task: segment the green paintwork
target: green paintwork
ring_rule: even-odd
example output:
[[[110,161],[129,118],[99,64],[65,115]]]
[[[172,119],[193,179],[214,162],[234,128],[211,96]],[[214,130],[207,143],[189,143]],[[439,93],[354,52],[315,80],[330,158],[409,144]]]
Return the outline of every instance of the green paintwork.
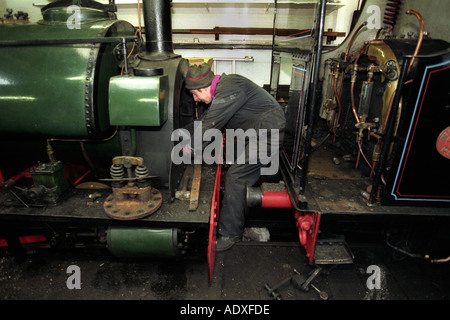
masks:
[[[141,76],[124,76],[122,77],[114,77],[110,79],[109,94],[109,108],[110,122],[112,125],[127,126],[162,126],[167,119],[168,107],[168,96],[169,89],[167,76],[153,76],[149,77]]]
[[[111,131],[108,112],[108,90],[109,78],[118,74],[119,69],[114,48],[117,44],[71,44],[67,45],[55,45],[0,47],[0,133],[12,135],[20,134],[54,138],[74,137],[79,138],[108,136]],[[60,20],[66,17],[60,8],[53,8],[44,13],[45,20],[34,23],[0,25],[0,41],[26,40],[87,39],[99,37],[133,36],[134,32],[133,26],[126,22],[113,19],[110,14],[91,9],[84,9],[79,29],[69,29],[66,23]]]
[[[176,229],[168,228],[144,228],[122,227],[112,227],[108,229],[108,250],[114,255],[118,257],[148,258],[155,257],[172,257],[176,255],[176,250],[174,241]]]

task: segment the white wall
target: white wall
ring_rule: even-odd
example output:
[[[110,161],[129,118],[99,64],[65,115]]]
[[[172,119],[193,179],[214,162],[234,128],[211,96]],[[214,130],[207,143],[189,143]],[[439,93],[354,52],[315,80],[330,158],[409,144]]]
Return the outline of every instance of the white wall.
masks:
[[[39,0],[0,0],[0,17],[3,18],[7,8],[13,9],[15,14],[19,11],[23,11],[28,13],[31,19],[29,20],[35,22],[41,19],[41,15],[40,8],[34,7],[32,3],[39,2]],[[39,3],[49,3],[45,0]]]
[[[173,0],[172,17],[172,28],[177,29],[211,29],[217,26],[222,27],[256,27],[269,28],[273,27],[274,9],[273,1],[266,0]],[[397,25],[394,31],[397,35],[406,35],[409,31],[417,34],[419,26],[415,17],[406,15],[406,10],[411,9],[418,11],[423,15],[425,22],[425,28],[433,38],[439,38],[450,41],[450,36],[448,32],[450,11],[449,0],[403,0]],[[234,71],[250,78],[260,85],[269,84],[270,78],[271,50],[210,50],[176,49],[175,51],[185,57],[240,58],[247,56],[255,58],[253,62],[236,62]],[[278,0],[279,6],[277,13],[277,27],[297,29],[305,29],[311,26],[314,10],[312,6],[307,4],[287,5],[285,0]],[[331,28],[335,31],[348,33],[353,13],[358,4],[359,0],[328,0],[327,13],[325,24],[325,30]],[[219,41],[214,40],[214,35],[189,35],[173,34],[173,43],[210,43],[271,44],[272,36],[225,35],[221,35]],[[49,0],[0,0],[0,17],[3,17],[6,8],[12,8],[15,12],[20,11],[28,12],[32,23],[41,19],[40,7],[33,7],[33,3],[48,4]],[[137,0],[115,0],[118,7],[118,18],[128,21],[134,25],[138,26]],[[232,73],[232,62],[217,62],[217,73]],[[284,66],[281,71],[280,84],[289,84],[290,74],[290,66]],[[379,6],[383,16],[386,0],[370,0],[367,4],[374,4]],[[345,47],[345,39],[339,38],[334,42],[335,46],[342,42],[344,45],[329,53],[334,55]],[[366,39],[373,39],[372,35],[365,35],[363,30],[355,42],[362,42]],[[312,0],[295,0],[294,3],[307,2],[312,2]],[[102,0],[98,2],[108,3],[108,0]],[[355,43],[354,48],[358,47],[360,43]],[[143,24],[143,16],[141,12],[141,21]]]
[[[274,9],[273,0],[173,0],[172,17],[172,29],[211,29],[217,26],[222,27],[256,27],[269,28],[273,27]],[[425,22],[425,28],[433,38],[439,38],[450,41],[449,26],[450,7],[449,0],[403,0],[397,24],[394,33],[398,35],[405,35],[409,32],[417,33],[419,29],[417,18],[405,14],[406,10],[411,9],[418,11],[423,15]],[[175,51],[185,57],[236,58],[253,57],[254,62],[235,62],[235,72],[251,78],[259,85],[269,84],[270,78],[271,50],[211,50],[175,49]],[[277,13],[278,28],[306,29],[311,26],[314,10],[312,6],[307,4],[299,5],[287,5],[285,0],[278,0],[279,6]],[[349,33],[349,29],[353,13],[358,4],[359,0],[328,0],[327,13],[325,24],[325,30],[331,28],[336,31]],[[271,44],[272,36],[225,35],[221,35],[219,41],[214,40],[214,35],[173,34],[173,43],[210,43]],[[33,3],[48,4],[49,0],[0,0],[0,17],[3,17],[6,8],[12,8],[15,12],[24,11],[29,13],[31,22],[35,22],[41,19],[40,8],[33,6]],[[118,18],[128,21],[134,25],[138,26],[137,0],[115,0],[118,7]],[[288,63],[281,68],[280,84],[290,84],[290,68]],[[364,40],[374,38],[370,30],[362,30],[353,47],[357,49]],[[218,61],[216,73],[232,73],[232,62],[222,62]],[[344,44],[329,52],[333,56],[345,49],[348,39],[338,38],[333,45]],[[380,6],[382,16],[385,9],[386,0],[369,0],[366,6],[373,4]],[[305,2],[312,2],[312,0],[295,0],[296,3]],[[99,2],[107,3],[109,0],[100,0]],[[143,24],[143,16],[141,12],[141,21]],[[367,17],[367,13],[362,14]]]
[[[419,31],[419,24],[417,18],[412,15],[406,15],[405,12],[410,9],[417,11],[423,16],[425,31],[429,32],[431,38],[442,39],[450,42],[450,36],[449,32],[450,24],[450,0],[429,0],[425,1],[421,0],[410,0],[406,3],[402,4],[401,13],[398,18],[396,27],[394,31],[398,35],[407,35],[408,32],[414,32],[416,37]]]

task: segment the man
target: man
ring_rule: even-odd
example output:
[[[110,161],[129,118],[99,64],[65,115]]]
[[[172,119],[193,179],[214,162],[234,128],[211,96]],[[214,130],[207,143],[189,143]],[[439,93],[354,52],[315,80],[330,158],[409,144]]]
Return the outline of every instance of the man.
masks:
[[[220,129],[225,128],[246,131],[253,128],[257,132],[266,128],[268,133],[275,132],[279,139],[276,144],[276,157],[284,135],[285,119],[284,112],[276,100],[266,91],[245,77],[236,74],[226,75],[214,75],[208,64],[191,65],[187,72],[185,84],[196,102],[202,101],[206,104],[211,104],[208,110],[201,116],[202,126],[202,136],[205,131],[212,128]],[[249,161],[249,143],[247,142],[245,149],[245,164],[234,163],[229,167],[224,180],[224,194],[222,202],[222,207],[219,217],[218,242],[216,251],[223,251],[229,249],[237,242],[241,240],[245,221],[244,213],[245,199],[245,185],[253,186],[260,178],[261,170],[267,163],[258,157],[257,161]],[[267,139],[268,144],[267,151],[272,151],[270,144],[271,140],[270,135]],[[186,127],[192,135],[193,126]]]

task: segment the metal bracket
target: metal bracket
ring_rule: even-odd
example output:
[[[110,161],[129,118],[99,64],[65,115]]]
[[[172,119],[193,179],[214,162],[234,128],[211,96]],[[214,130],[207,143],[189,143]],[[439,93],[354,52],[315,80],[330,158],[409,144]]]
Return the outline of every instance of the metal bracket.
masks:
[[[321,214],[318,212],[304,212],[296,211],[294,215],[299,233],[299,240],[301,244],[306,250],[306,255],[310,262],[310,263],[314,263],[315,246],[319,229]]]

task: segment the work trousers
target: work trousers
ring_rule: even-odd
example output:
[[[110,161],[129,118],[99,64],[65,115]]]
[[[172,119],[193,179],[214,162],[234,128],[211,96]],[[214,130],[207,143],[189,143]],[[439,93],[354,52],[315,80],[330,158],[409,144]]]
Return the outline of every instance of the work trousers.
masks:
[[[260,163],[255,164],[232,164],[229,168],[224,178],[224,193],[222,203],[222,207],[219,213],[219,227],[218,232],[220,236],[235,237],[241,237],[245,223],[245,216],[244,212],[245,208],[246,185],[252,186],[257,182],[260,177],[260,169],[264,166]]]
[[[249,149],[247,144],[246,149],[246,160],[244,164],[235,163],[230,166],[225,175],[224,180],[224,193],[222,203],[222,207],[219,213],[218,233],[222,236],[233,237],[240,237],[242,236],[245,223],[245,208],[246,186],[252,187],[258,181],[261,175],[261,169],[266,166],[259,161],[254,164],[249,163],[248,159]],[[284,136],[284,123],[280,123],[281,130],[279,130],[279,146],[281,146]],[[279,149],[275,156],[279,158]],[[272,150],[269,143],[268,150]]]

